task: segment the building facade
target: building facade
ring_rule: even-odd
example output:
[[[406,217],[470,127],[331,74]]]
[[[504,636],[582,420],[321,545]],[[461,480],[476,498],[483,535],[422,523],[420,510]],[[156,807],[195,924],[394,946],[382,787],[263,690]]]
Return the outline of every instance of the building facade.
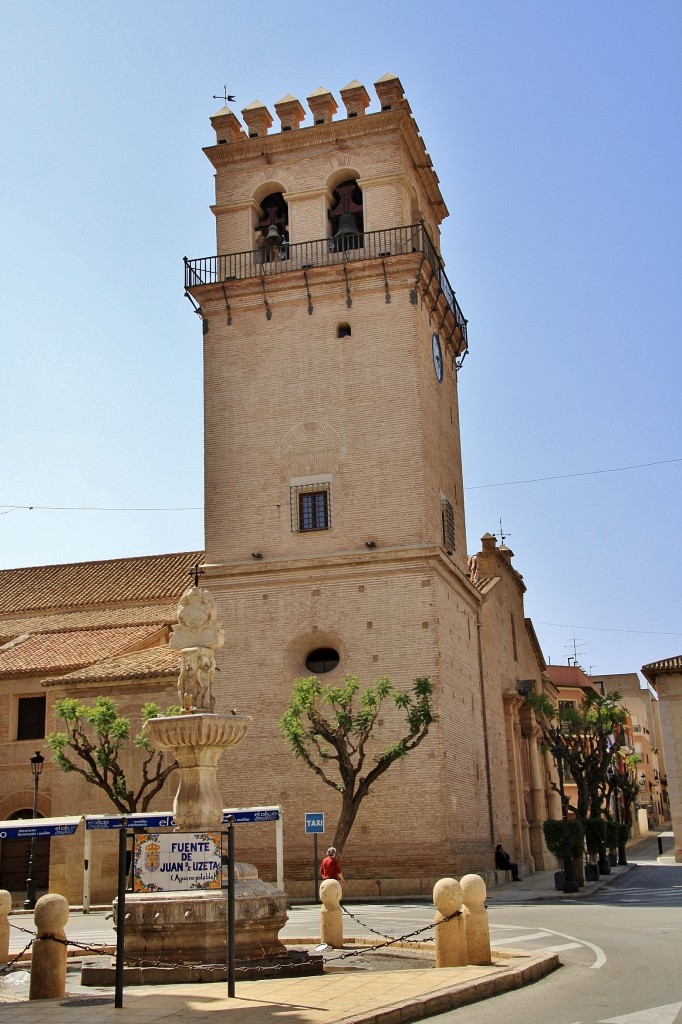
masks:
[[[215,171],[216,255],[185,261],[185,285],[202,320],[205,391],[205,551],[201,584],[214,594],[226,633],[214,692],[218,706],[254,716],[246,742],[225,754],[218,768],[224,806],[282,805],[285,824],[285,876],[289,893],[309,892],[312,843],[303,831],[306,811],[325,811],[330,842],[341,799],[292,756],[278,728],[295,678],[314,674],[333,684],[350,672],[367,681],[385,674],[403,688],[422,675],[432,679],[437,720],[424,743],[380,778],[362,806],[343,854],[349,895],[427,894],[438,877],[494,869],[493,848],[500,841],[527,871],[551,867],[541,834],[544,818],[559,815],[552,771],[525,696],[533,690],[556,695],[523,603],[525,586],[508,549],[488,533],[472,559],[466,545],[458,408],[458,372],[467,351],[467,326],[440,256],[439,229],[447,212],[433,167],[397,77],[387,74],[376,83],[377,110],[360,82],[341,89],[342,116],[331,93],[319,88],[307,98],[312,123],[305,127],[303,105],[289,94],[274,104],[280,130],[265,105],[255,101],[238,117],[226,106],[211,119],[216,141],[205,151]],[[189,570],[203,556],[193,553],[53,568],[59,589],[44,568],[5,571],[15,602],[0,614],[0,668],[7,707],[5,757],[29,783],[26,740],[17,738],[12,709],[19,694],[45,696],[47,730],[53,727],[51,707],[57,695],[118,695],[131,710],[148,699],[173,700],[176,666],[166,641]],[[47,664],[26,658],[18,675],[11,650],[31,652],[26,637],[47,632],[99,630],[86,658]],[[46,768],[41,813],[103,811],[106,801],[92,786]],[[55,842],[50,855],[50,888],[77,899],[83,867]],[[272,839],[255,831],[237,837],[239,859],[255,862],[264,878],[272,879]],[[402,733],[401,713],[391,707],[382,714],[370,758]],[[103,847],[98,856],[99,893],[113,895],[115,852]],[[0,818],[27,809],[27,794],[18,799],[0,783]],[[143,629],[107,646],[118,623]],[[169,807],[173,791],[158,796],[155,807]]]

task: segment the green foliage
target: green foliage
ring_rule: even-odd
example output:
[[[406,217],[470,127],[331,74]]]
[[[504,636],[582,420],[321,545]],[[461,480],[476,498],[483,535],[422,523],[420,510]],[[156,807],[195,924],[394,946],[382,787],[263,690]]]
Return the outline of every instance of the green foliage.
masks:
[[[607,832],[607,824],[605,819],[593,818],[589,818],[585,824],[585,843],[588,854],[593,856],[599,854],[606,844]]]
[[[436,719],[431,702],[433,687],[427,676],[416,679],[409,691],[396,687],[388,676],[380,676],[365,688],[357,676],[348,673],[338,685],[323,685],[316,676],[298,678],[293,682],[292,694],[279,724],[284,738],[296,757],[300,757],[323,782],[342,794],[342,809],[333,843],[340,852],[350,831],[360,805],[373,782],[397,760],[406,757],[428,734],[429,727]],[[367,747],[374,740],[379,712],[387,700],[404,714],[404,735],[390,741],[369,755]]]
[[[544,745],[571,775],[577,790],[576,801],[569,806],[583,822],[590,818],[599,818],[603,813],[607,798],[610,771],[625,740],[625,725],[627,721],[627,710],[620,702],[622,697],[618,692],[605,696],[588,689],[581,706],[557,708],[544,694],[531,694],[527,698],[543,734]]]
[[[563,822],[559,819],[546,819],[543,825],[543,833],[548,851],[560,861],[563,855]],[[582,824],[579,819],[575,818],[568,821],[569,839],[572,859],[582,859],[584,844],[584,832]]]
[[[606,820],[606,845],[611,852],[616,852],[618,847],[620,826],[618,822],[611,820]]]
[[[151,746],[145,733],[141,730],[133,739],[133,745],[145,754],[140,766],[141,780],[136,789],[131,786],[121,765],[121,759],[127,749],[131,733],[131,724],[129,719],[119,714],[117,703],[111,698],[99,696],[92,704],[87,704],[76,698],[62,698],[55,703],[55,715],[65,724],[65,729],[46,736],[46,743],[53,755],[53,760],[62,772],[78,772],[90,783],[102,789],[122,813],[132,813],[138,810],[146,810],[152,798],[162,787],[166,779],[177,766],[176,761],[166,766],[163,752],[157,752]],[[155,703],[146,703],[140,711],[143,725],[151,718],[160,716],[160,709]],[[180,708],[171,705],[164,713],[169,716],[180,714]]]
[[[625,846],[625,845],[630,837],[630,826],[625,823],[620,823],[618,826],[618,846]]]

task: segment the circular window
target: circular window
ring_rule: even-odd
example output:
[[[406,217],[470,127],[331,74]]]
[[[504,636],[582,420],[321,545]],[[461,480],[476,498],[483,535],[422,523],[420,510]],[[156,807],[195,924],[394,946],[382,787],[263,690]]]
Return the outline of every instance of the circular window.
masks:
[[[306,658],[306,666],[311,673],[318,674],[322,674],[331,671],[338,666],[340,659],[339,653],[333,648],[323,647],[325,648],[317,648],[310,652]]]

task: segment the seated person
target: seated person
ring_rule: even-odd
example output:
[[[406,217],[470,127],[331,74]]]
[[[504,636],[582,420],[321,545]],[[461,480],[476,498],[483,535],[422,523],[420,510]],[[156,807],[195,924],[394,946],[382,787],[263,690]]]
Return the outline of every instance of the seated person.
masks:
[[[512,874],[512,880],[515,882],[521,880],[519,876],[517,863],[511,861],[510,857],[499,843],[495,849],[495,866],[497,870],[509,870]]]

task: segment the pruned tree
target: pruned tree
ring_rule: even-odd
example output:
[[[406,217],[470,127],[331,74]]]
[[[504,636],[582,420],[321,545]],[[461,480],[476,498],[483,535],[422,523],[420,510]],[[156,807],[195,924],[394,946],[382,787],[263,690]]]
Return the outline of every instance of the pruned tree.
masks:
[[[426,738],[431,724],[437,719],[432,707],[432,684],[427,677],[417,678],[409,691],[396,687],[388,676],[379,677],[363,689],[361,680],[355,675],[346,675],[339,686],[324,686],[316,676],[296,679],[286,711],[279,724],[285,739],[296,756],[302,758],[321,780],[341,795],[341,810],[332,843],[341,854],[362,802],[372,785],[396,761],[405,757]],[[384,701],[391,701],[405,716],[404,736],[388,743],[375,753],[367,752]]]
[[[584,822],[591,817],[597,818],[604,813],[610,772],[625,741],[626,708],[621,705],[621,693],[604,696],[594,691],[587,691],[581,706],[557,708],[545,694],[532,694],[526,699],[534,711],[546,746],[561,757],[577,788],[576,804],[569,803],[569,808]],[[558,787],[552,783],[554,789],[558,792]]]
[[[133,739],[133,746],[142,752],[138,782],[134,783],[127,778],[122,763],[131,735],[130,719],[120,715],[116,702],[111,698],[99,696],[90,706],[75,698],[62,698],[55,703],[55,715],[64,722],[64,731],[55,732],[46,737],[46,742],[59,769],[65,773],[76,772],[105,793],[122,814],[147,810],[152,799],[162,788],[166,780],[178,766],[177,762],[167,763],[164,752],[155,750],[142,729]],[[150,719],[160,716],[159,706],[149,701],[140,709],[143,725]],[[178,715],[181,709],[172,705],[163,713],[168,716]]]
[[[627,747],[618,752],[619,756],[608,776],[608,788],[606,796],[607,816],[610,809],[614,809],[616,821],[632,826],[632,812],[639,789],[637,777],[637,769],[642,760],[641,754],[627,752],[631,749]]]

